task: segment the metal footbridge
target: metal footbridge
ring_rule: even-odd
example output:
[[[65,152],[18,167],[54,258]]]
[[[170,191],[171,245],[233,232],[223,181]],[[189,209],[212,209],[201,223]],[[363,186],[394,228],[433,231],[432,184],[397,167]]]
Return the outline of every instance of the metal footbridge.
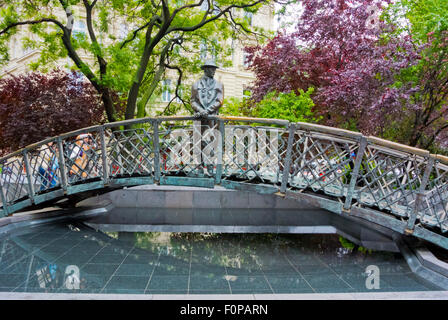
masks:
[[[292,123],[282,120],[232,117],[209,117],[203,122],[193,117],[176,116],[129,120],[85,128],[38,142],[1,158],[0,190],[1,202],[0,216],[7,216],[16,212],[44,206],[78,195],[90,195],[128,186],[150,184],[196,186],[210,188],[218,185],[231,189],[267,193],[308,202],[339,215],[356,217],[400,233],[426,240],[448,249],[448,157],[431,154],[427,151],[341,129],[306,123]]]

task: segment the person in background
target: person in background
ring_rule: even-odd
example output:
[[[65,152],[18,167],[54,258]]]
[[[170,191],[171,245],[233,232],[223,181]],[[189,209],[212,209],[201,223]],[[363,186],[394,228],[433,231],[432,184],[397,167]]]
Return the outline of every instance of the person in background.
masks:
[[[42,146],[39,152],[39,156],[42,160],[38,169],[39,177],[41,181],[41,185],[40,189],[41,191],[52,188],[56,186],[59,180],[57,175],[59,167],[57,152],[57,146],[51,141]]]
[[[73,164],[69,172],[69,182],[74,182],[75,180],[84,179],[89,176],[90,162],[92,162],[94,157],[93,156],[97,154],[94,151],[96,145],[92,136],[90,133],[82,134],[77,136],[72,150],[69,157]],[[95,172],[92,173],[95,174]]]

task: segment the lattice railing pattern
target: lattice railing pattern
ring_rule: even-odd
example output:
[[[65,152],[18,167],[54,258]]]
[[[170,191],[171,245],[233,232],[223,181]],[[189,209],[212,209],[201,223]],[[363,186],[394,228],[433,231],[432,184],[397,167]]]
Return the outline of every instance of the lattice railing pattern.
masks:
[[[83,134],[78,136],[73,139],[68,139],[64,141],[64,155],[65,169],[67,173],[67,183],[70,185],[89,180],[98,178],[101,176],[102,168],[101,154],[102,150],[99,136],[97,132],[90,134]]]
[[[315,191],[321,191],[330,195],[339,197],[346,196],[347,192],[347,185],[349,184],[356,154],[359,146],[357,141],[301,130],[296,130],[294,135],[291,158],[290,181],[291,188],[300,189],[305,189],[309,188]]]
[[[284,128],[266,127],[257,127],[246,125],[227,125],[225,129],[223,167],[223,179],[235,179],[248,182],[255,180],[264,183],[276,183],[281,182],[282,178],[283,164],[287,148],[287,132]]]
[[[372,207],[376,207],[382,210],[386,210],[400,217],[409,217],[412,213],[414,209],[417,194],[419,190],[427,162],[425,158],[412,154],[402,153],[372,145],[368,145],[364,155],[358,176],[357,187],[357,203]]]
[[[191,125],[167,123],[159,128],[160,155],[161,171],[161,176],[174,175],[184,175],[190,177],[214,177],[219,156],[217,145],[218,137],[216,133],[218,130],[218,126],[217,122],[211,122],[206,124],[196,121]]]
[[[448,165],[443,165],[437,161],[432,170],[429,183],[422,203],[419,207],[418,214],[421,223],[427,226],[440,228],[442,232],[448,231]]]
[[[105,131],[106,139],[106,150],[109,168],[109,173],[110,177],[125,177],[142,175],[147,176],[152,175],[154,171],[154,153],[152,127],[147,128],[143,128],[123,130],[116,130],[110,129]]]
[[[9,215],[16,211],[63,195],[86,191],[81,185],[88,182],[92,188],[102,188],[111,184],[119,185],[148,183],[148,175],[156,183],[169,176],[181,177],[185,181],[192,181],[182,177],[201,178],[212,178],[200,180],[206,185],[214,178],[214,184],[226,180],[259,184],[270,184],[282,192],[313,192],[329,196],[343,204],[343,208],[348,211],[354,206],[374,209],[407,224],[408,228],[421,227],[431,232],[444,233],[448,231],[448,158],[438,155],[431,155],[426,151],[339,129],[304,123],[292,123],[282,120],[227,117],[212,117],[202,119],[185,117],[150,118],[125,121],[82,129],[45,140],[15,152],[0,159],[0,216]],[[165,179],[167,183],[175,180]]]
[[[14,157],[7,159],[3,165],[2,172],[0,177],[0,181],[3,187],[3,191],[6,202],[11,203],[19,199],[26,197],[29,195],[27,179],[25,175],[25,169],[24,162],[22,157]]]
[[[34,181],[31,182],[34,184],[34,191],[37,193],[45,192],[50,189],[56,188],[60,186],[60,162],[58,156],[59,149],[55,141],[42,146],[39,149],[29,152],[30,170],[30,175]],[[24,182],[28,184],[25,174],[23,174]],[[23,164],[24,168],[25,164]]]

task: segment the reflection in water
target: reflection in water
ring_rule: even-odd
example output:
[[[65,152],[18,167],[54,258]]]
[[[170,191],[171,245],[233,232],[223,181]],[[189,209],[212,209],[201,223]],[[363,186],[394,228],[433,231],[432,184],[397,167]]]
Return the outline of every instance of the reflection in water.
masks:
[[[365,270],[370,265],[377,265],[381,272],[381,291],[433,290],[437,289],[415,277],[399,254],[387,252],[361,252],[342,245],[337,235],[238,234],[186,233],[169,233],[157,232],[147,233],[97,232],[81,224],[53,224],[39,227],[31,227],[21,234],[15,234],[0,240],[0,291],[35,292],[66,292],[170,294],[219,293],[231,294],[244,293],[281,293],[346,292],[367,291]]]

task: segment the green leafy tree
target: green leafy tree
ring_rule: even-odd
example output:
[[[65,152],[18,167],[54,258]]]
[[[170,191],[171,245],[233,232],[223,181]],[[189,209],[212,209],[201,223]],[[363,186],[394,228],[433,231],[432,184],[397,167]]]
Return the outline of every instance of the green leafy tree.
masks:
[[[224,115],[253,117],[275,119],[282,119],[294,122],[316,122],[320,120],[320,116],[316,116],[313,111],[314,103],[311,97],[315,89],[311,87],[306,91],[299,89],[298,91],[298,95],[293,91],[288,92],[286,93],[273,91],[267,94],[259,102],[254,102],[250,99],[243,99],[243,100],[235,98],[226,99],[220,113]]]
[[[261,30],[251,27],[248,21],[236,14],[237,10],[256,13],[269,0],[219,0],[175,1],[161,0],[155,1],[125,0],[51,0],[30,1],[24,0],[5,0],[0,2],[2,6],[0,10],[0,63],[7,63],[9,59],[9,42],[18,29],[27,27],[33,36],[23,40],[25,46],[40,49],[39,59],[31,66],[35,68],[44,67],[65,57],[69,57],[76,68],[84,74],[100,95],[109,121],[116,121],[117,117],[111,95],[113,91],[127,94],[125,119],[133,119],[136,113],[140,116],[144,115],[145,107],[157,90],[159,84],[168,69],[178,73],[176,96],[182,99],[179,90],[185,72],[198,72],[200,63],[200,44],[207,39],[214,39],[207,49],[217,55],[222,48],[218,45],[222,40],[242,34],[254,34],[259,36]],[[119,26],[128,26],[129,31],[124,30],[117,36],[111,36]],[[85,19],[85,29],[76,28]]]
[[[391,126],[385,135],[393,139],[430,150],[437,153],[446,153],[448,148],[448,1],[442,0],[398,0],[386,12],[385,17],[396,24],[397,28],[389,37],[393,37],[399,34],[407,34],[411,36],[415,47],[421,47],[421,58],[418,64],[403,71],[396,84],[397,87],[414,87],[414,93],[410,96],[411,108],[407,109],[402,121],[391,122]]]
[[[253,116],[263,118],[271,118],[288,120],[292,122],[314,122],[318,121],[313,112],[314,103],[310,95],[315,91],[311,86],[306,92],[299,88],[299,96],[293,91],[286,93],[277,93],[275,90],[269,93],[260,101],[254,106],[251,112]]]
[[[415,39],[422,42],[426,42],[428,33],[434,33],[437,35],[441,35],[443,31],[448,30],[448,2],[444,0],[398,0],[389,9],[388,13],[388,18],[405,18],[400,21],[401,30],[405,30],[412,34]]]
[[[252,116],[248,107],[247,102],[246,100],[242,100],[238,98],[234,97],[230,97],[232,98],[228,98],[224,99],[224,101],[223,105],[219,111],[221,115],[247,117]]]

